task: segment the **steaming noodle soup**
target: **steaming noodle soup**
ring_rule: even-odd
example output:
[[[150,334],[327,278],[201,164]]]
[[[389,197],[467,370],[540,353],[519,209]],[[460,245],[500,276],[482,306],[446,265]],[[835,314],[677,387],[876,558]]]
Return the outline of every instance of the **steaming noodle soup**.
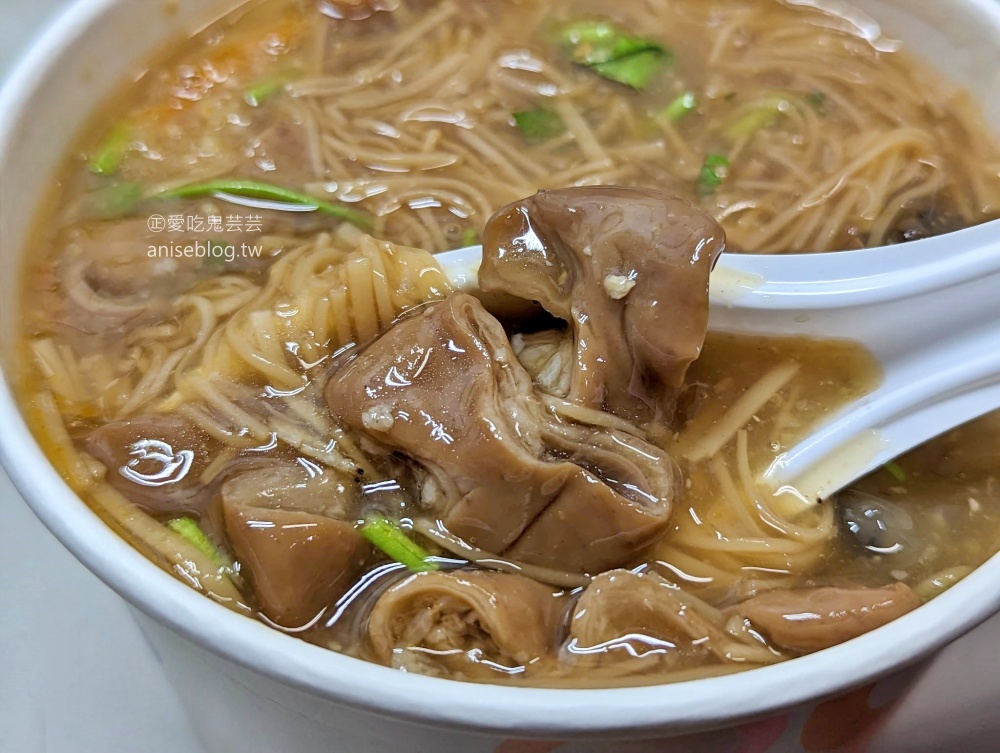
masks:
[[[814,425],[881,379],[868,354],[853,344],[706,334],[708,277],[718,253],[827,251],[903,242],[987,221],[1000,214],[1000,150],[965,94],[950,92],[857,13],[837,17],[779,2],[656,0],[615,3],[322,1],[254,3],[212,26],[155,66],[101,114],[66,165],[55,207],[38,236],[25,279],[23,406],[54,464],[96,512],[154,562],[225,606],[315,644],[404,670],[475,681],[582,686],[655,683],[753,668],[825,648],[887,623],[954,584],[997,550],[1000,419],[994,414],[937,439],[827,501],[762,487],[761,471]],[[483,301],[453,289],[432,254],[481,241]]]

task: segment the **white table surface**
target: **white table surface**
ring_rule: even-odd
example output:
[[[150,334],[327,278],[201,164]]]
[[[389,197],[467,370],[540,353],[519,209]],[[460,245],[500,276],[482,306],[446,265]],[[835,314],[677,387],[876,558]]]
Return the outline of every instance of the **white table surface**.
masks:
[[[0,753],[203,753],[184,717],[174,690],[168,685],[122,601],[62,548],[27,508],[5,474],[0,469]],[[938,753],[942,751],[992,753],[1000,747],[1000,617],[995,618],[940,653],[921,672],[921,677],[870,750],[879,753]],[[0,0],[0,79],[40,29],[68,0]]]

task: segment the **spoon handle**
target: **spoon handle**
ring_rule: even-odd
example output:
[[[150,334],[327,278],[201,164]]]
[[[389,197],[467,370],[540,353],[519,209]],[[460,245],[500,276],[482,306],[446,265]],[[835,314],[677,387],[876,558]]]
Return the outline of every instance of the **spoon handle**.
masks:
[[[774,461],[763,476],[774,488],[793,487],[799,497],[810,502],[824,498],[899,455],[970,420],[1000,407],[1000,225],[994,222],[936,238],[896,247],[814,256],[768,258],[759,256],[731,257],[713,282],[711,328],[737,332],[852,340],[865,346],[881,365],[884,380],[875,391],[843,407]]]
[[[940,341],[935,346],[887,364],[884,382],[873,392],[849,405],[774,461],[764,474],[764,480],[777,489],[790,486],[809,501],[823,499],[903,453],[951,429],[1000,407],[1000,320],[995,319],[979,328],[961,333],[953,339]]]
[[[710,329],[738,333],[852,340],[865,346],[881,365],[884,380],[876,390],[846,406],[776,459],[763,476],[775,488],[787,487],[808,504],[824,498],[900,454],[967,421],[1000,408],[1000,223],[994,222],[935,238],[895,247],[829,254],[781,256],[723,255],[711,279]],[[482,248],[470,247],[437,256],[448,276],[463,290],[475,292]]]

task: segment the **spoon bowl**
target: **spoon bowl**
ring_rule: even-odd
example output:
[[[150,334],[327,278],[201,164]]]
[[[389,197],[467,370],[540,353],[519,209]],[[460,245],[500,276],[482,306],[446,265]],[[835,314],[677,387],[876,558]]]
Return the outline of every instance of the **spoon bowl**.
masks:
[[[822,500],[878,467],[930,439],[1000,407],[1000,225],[998,221],[902,246],[818,255],[754,256],[724,254],[712,274],[710,292],[710,330],[745,334],[851,340],[867,348],[880,365],[884,378],[876,389],[845,406],[777,458],[764,474],[764,481],[776,489],[791,488],[808,503]],[[476,245],[438,255],[437,259],[457,287],[474,293],[483,249]]]

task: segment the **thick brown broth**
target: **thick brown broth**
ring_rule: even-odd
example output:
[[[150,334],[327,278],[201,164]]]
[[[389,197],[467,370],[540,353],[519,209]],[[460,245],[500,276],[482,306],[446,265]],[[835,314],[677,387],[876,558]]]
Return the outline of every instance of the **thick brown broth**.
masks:
[[[74,206],[84,194],[117,182],[142,184],[145,193],[225,176],[261,179],[358,205],[376,215],[376,234],[435,252],[470,244],[493,211],[540,188],[582,184],[651,185],[692,199],[724,223],[732,250],[772,253],[835,250],[911,240],[982,222],[1000,215],[1000,148],[965,93],[951,91],[905,52],[883,52],[845,30],[847,25],[813,10],[766,0],[706,3],[687,0],[638,0],[608,8],[598,0],[581,3],[503,2],[475,4],[403,2],[392,12],[371,12],[369,5],[271,0],[215,25],[163,61],[99,120],[82,151],[92,155],[121,127],[132,145],[115,175],[94,177],[82,159],[68,174],[66,221],[102,213],[100,194]],[[573,20],[605,18],[664,47],[671,55],[642,91],[605,79],[573,61],[559,35]],[[132,214],[239,215],[239,209],[212,199],[131,206]],[[313,218],[264,211],[265,226],[301,228],[316,224]],[[516,113],[540,113],[543,124],[518,127]],[[696,104],[674,106],[688,92]],[[729,164],[705,165],[718,157]]]
[[[759,588],[759,580],[780,582],[790,575],[800,584],[834,585],[854,581],[873,586],[894,581],[907,582],[929,596],[937,591],[926,580],[943,571],[967,572],[995,554],[999,541],[996,423],[996,415],[984,417],[907,454],[888,469],[879,470],[824,505],[833,508],[831,523],[838,531],[828,547],[809,552],[810,563],[803,567],[784,553],[765,551],[746,557],[737,580],[713,579],[712,568],[699,568],[697,561],[710,543],[705,537],[734,530],[723,506],[717,525],[713,520],[713,504],[724,496],[710,462],[685,466],[691,481],[691,515],[678,515],[675,535],[662,541],[668,564],[670,552],[681,551],[692,570],[671,566],[671,570],[694,589]],[[679,433],[670,450],[679,458],[718,424],[739,397],[758,382],[790,363],[798,369],[745,426],[750,468],[761,470],[813,426],[844,404],[871,390],[881,377],[866,353],[849,343],[776,340],[710,333],[704,353],[689,372],[688,384],[703,385],[690,412],[690,425]],[[899,551],[878,552],[864,545],[869,540],[851,533],[846,511],[860,504],[874,502],[891,533],[888,542],[876,542],[889,550],[899,537]],[[728,467],[737,468],[734,443],[722,451]],[[790,501],[777,497],[776,508]],[[855,491],[874,497],[856,499]]]
[[[837,249],[909,239],[986,221],[1000,209],[998,148],[964,95],[949,93],[903,53],[879,52],[814,11],[762,0],[587,3],[325,2],[262,0],[179,46],[103,112],[65,168],[55,212],[37,235],[23,290],[24,363],[16,390],[51,461],[98,514],[160,566],[218,601],[316,644],[399,668],[469,680],[559,686],[610,686],[677,680],[769,664],[803,652],[761,636],[740,608],[749,598],[801,588],[905,585],[926,601],[994,554],[1000,542],[997,416],[989,416],[930,443],[823,504],[772,494],[756,482],[769,463],[812,426],[876,384],[880,376],[866,353],[849,343],[768,339],[712,333],[684,383],[670,432],[656,437],[684,480],[664,534],[581,595],[587,576],[470,550],[427,515],[427,480],[411,458],[385,452],[330,411],[323,389],[374,337],[453,292],[429,253],[477,242],[492,212],[543,187],[599,184],[650,185],[686,196],[721,221],[735,250],[771,252]],[[501,316],[513,335],[511,347],[548,400],[556,428],[648,436],[615,416],[567,405],[567,339],[549,321],[513,322]],[[568,23],[599,17],[670,49],[672,57],[640,92],[573,63],[559,35]],[[289,211],[278,194],[234,196],[232,187],[167,198],[156,194],[203,181],[235,178],[262,181],[367,212],[372,235],[323,211]],[[373,515],[403,521],[404,534],[433,555],[437,571],[414,576],[358,534]],[[274,562],[317,541],[341,541],[338,558],[309,560],[307,571],[344,573],[341,580],[319,577],[304,590]],[[556,132],[539,135],[513,115],[541,109]],[[661,611],[622,622],[614,614],[632,615],[636,593]],[[678,118],[663,112],[690,90],[698,104]],[[150,252],[150,247],[200,245],[200,255]],[[469,594],[492,590],[504,608],[482,606]],[[262,544],[253,531],[269,526],[288,535]],[[713,154],[729,161],[707,179],[702,169]],[[621,480],[581,458],[579,464],[613,485]]]

